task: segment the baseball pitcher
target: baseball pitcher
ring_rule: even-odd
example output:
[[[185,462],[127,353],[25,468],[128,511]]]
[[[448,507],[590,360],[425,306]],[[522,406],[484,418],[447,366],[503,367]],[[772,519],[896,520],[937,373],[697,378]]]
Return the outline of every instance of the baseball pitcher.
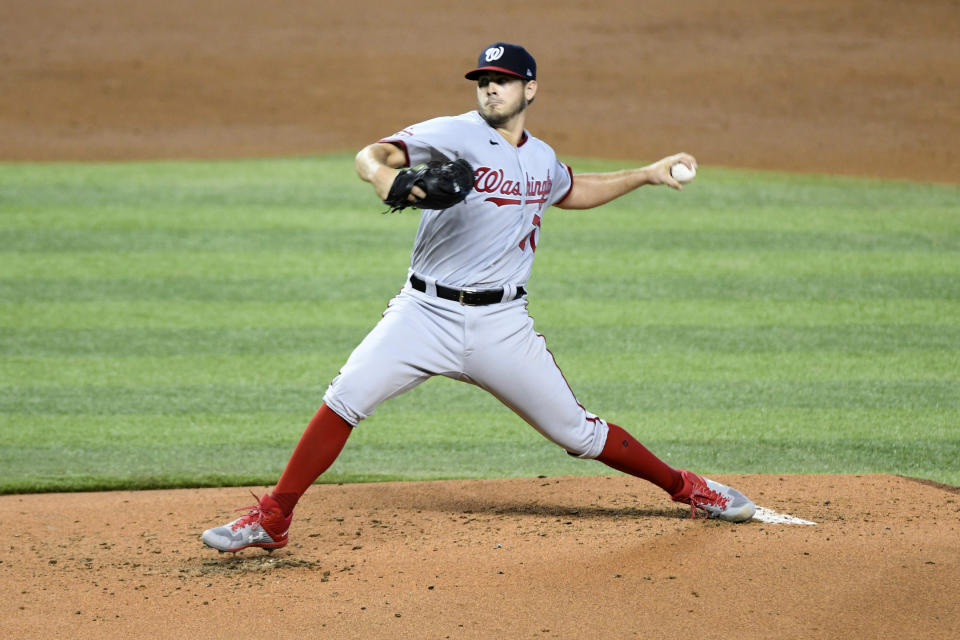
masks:
[[[690,471],[672,468],[654,455],[624,429],[587,410],[575,397],[527,311],[527,284],[540,238],[541,223],[549,207],[590,210],[646,184],[683,188],[670,172],[677,162],[695,172],[696,159],[685,152],[670,156],[644,167],[615,172],[577,174],[557,159],[554,149],[525,130],[528,108],[538,92],[536,63],[525,47],[499,41],[482,50],[477,65],[464,76],[476,83],[477,108],[467,113],[415,123],[362,149],[355,158],[356,172],[392,210],[420,208],[420,220],[403,289],[388,304],[382,319],[351,354],[323,397],[323,403],[305,430],[276,486],[240,519],[204,532],[202,542],[221,551],[236,551],[247,547],[278,548],[286,545],[294,507],[305,491],[336,459],[353,430],[382,403],[438,374],[476,385],[492,394],[540,433],[575,457],[598,460],[613,468],[656,484],[674,500],[691,506],[691,513],[738,523],[752,518],[756,506],[740,492]]]

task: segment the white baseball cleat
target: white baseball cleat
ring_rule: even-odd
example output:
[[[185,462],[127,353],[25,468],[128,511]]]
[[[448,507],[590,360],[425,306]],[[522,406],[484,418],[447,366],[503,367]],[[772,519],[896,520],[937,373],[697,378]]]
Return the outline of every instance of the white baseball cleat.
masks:
[[[706,478],[686,470],[680,470],[684,480],[684,486],[680,491],[672,496],[673,501],[691,505],[691,518],[696,518],[698,509],[705,514],[707,518],[716,518],[731,522],[742,522],[750,520],[756,511],[756,505],[740,492],[730,487]]]
[[[255,505],[237,510],[249,509],[249,513],[234,521],[222,526],[206,530],[202,535],[202,543],[221,552],[235,552],[248,547],[259,547],[270,551],[287,545],[289,527],[292,520],[292,513],[285,518],[279,506],[269,494],[265,494]]]

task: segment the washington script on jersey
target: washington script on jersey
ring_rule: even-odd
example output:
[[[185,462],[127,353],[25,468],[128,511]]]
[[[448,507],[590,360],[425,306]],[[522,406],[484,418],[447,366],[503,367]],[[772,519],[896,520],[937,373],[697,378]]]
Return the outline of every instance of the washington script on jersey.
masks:
[[[474,189],[479,193],[497,193],[503,196],[524,196],[528,198],[525,202],[517,198],[491,196],[484,199],[499,206],[508,205],[535,204],[543,205],[547,200],[553,186],[553,182],[548,169],[545,180],[537,180],[525,174],[526,189],[524,194],[521,190],[521,182],[505,178],[505,173],[503,169],[493,169],[489,167],[480,167],[475,170],[475,184]]]

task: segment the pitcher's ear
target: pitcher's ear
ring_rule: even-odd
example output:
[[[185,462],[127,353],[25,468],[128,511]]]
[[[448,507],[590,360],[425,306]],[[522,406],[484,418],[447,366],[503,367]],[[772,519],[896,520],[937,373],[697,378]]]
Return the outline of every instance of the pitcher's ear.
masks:
[[[525,95],[528,102],[532,101],[536,94],[538,85],[536,80],[526,81],[524,89]]]

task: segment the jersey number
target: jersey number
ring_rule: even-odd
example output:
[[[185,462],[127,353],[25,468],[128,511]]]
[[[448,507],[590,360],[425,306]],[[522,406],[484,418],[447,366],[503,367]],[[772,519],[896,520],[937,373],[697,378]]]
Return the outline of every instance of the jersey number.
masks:
[[[536,237],[541,225],[541,217],[538,215],[534,215],[533,222],[534,228],[527,237],[523,238],[519,244],[519,248],[523,251],[525,250],[528,240],[532,252],[536,252]]]

